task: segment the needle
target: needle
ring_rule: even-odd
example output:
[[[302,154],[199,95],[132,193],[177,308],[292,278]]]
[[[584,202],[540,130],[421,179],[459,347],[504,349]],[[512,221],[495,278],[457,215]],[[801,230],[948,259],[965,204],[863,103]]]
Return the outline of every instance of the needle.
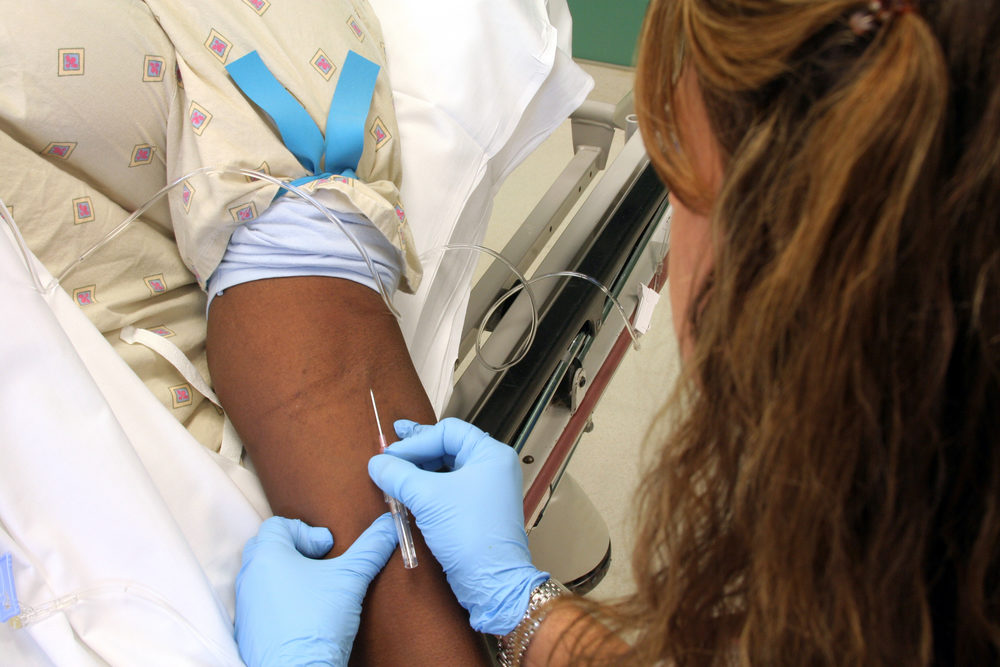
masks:
[[[408,514],[405,506],[396,499],[384,494],[385,499],[389,506],[395,525],[402,557],[405,569],[411,569],[417,567],[417,558],[413,539],[408,519]],[[386,440],[382,430],[378,411],[372,389],[370,393],[377,426],[380,452],[384,452],[387,446]]]

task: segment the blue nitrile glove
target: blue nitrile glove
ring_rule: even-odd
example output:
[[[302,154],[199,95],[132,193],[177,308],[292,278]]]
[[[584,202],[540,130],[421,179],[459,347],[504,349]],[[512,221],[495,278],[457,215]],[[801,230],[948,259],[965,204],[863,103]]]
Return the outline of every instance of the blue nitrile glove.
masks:
[[[301,521],[275,517],[266,520],[244,548],[242,566],[236,581],[236,608],[235,633],[241,657],[249,665],[346,665],[358,630],[363,599],[369,584],[385,565],[398,543],[392,517],[388,513],[378,518],[339,558],[317,561],[333,547],[333,539],[329,529],[310,526]]]
[[[457,419],[446,419],[434,426],[422,426],[403,419],[394,423],[396,433],[403,439],[369,461],[369,475],[382,490],[408,507],[430,549],[445,571],[449,583],[458,600],[470,613],[471,624],[477,631],[501,635],[511,632],[526,611],[532,589],[550,577],[532,565],[524,525],[522,498],[522,478],[518,457],[512,448],[493,439],[472,425]],[[452,472],[432,472],[443,467],[451,468]]]

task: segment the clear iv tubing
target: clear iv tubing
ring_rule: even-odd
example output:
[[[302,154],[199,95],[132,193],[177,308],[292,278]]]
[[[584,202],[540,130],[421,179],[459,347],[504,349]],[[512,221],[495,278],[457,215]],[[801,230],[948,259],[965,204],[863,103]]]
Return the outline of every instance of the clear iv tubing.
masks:
[[[273,176],[254,170],[242,168],[225,168],[208,166],[200,168],[183,175],[162,188],[124,220],[59,274],[48,287],[49,291],[59,284],[74,269],[96,252],[123,232],[140,216],[144,213],[164,195],[191,177],[204,174],[238,174],[266,181],[295,194],[312,205],[345,234],[361,255],[374,279],[385,304],[393,315],[398,319],[400,314],[393,304],[386,288],[369,255],[353,234],[348,231],[342,221],[306,191],[290,183],[281,181]]]
[[[477,339],[477,354],[479,350],[479,340],[485,328],[485,324],[502,303],[523,289],[527,292],[530,288],[529,285],[542,280],[563,277],[582,279],[592,284],[602,291],[614,305],[622,317],[624,325],[632,340],[634,349],[640,349],[639,336],[622,305],[606,286],[591,276],[577,272],[567,270],[540,275],[514,286],[498,299],[487,312],[480,327]],[[510,365],[517,363],[526,355],[528,346],[523,349]],[[537,320],[537,309],[533,309],[533,322]]]
[[[528,279],[507,259],[497,252],[486,247],[473,244],[448,244],[440,247],[444,250],[473,250],[487,254],[502,262],[517,278],[518,282],[495,301],[485,314],[478,328],[475,343],[476,355],[480,362],[490,370],[496,372],[504,371],[523,360],[534,341],[538,326],[538,305],[531,285],[542,280],[563,277],[575,278],[588,281],[602,291],[613,304],[621,315],[625,326],[633,342],[634,349],[640,349],[639,336],[620,302],[606,286],[591,276],[573,271],[563,271],[544,274]],[[482,341],[486,326],[493,315],[504,303],[523,290],[530,303],[531,323],[528,333],[514,357],[507,363],[495,366],[486,361],[482,353]]]
[[[232,664],[232,652],[228,652],[216,642],[203,634],[161,595],[151,588],[137,582],[110,580],[95,586],[68,594],[34,607],[21,603],[21,612],[7,621],[7,625],[15,631],[59,613],[65,613],[80,604],[98,602],[101,597],[109,595],[125,594],[147,602],[162,611],[180,625],[186,627],[195,638],[216,657],[220,664]]]
[[[507,292],[498,299],[484,316],[478,328],[475,343],[476,357],[485,367],[494,372],[501,372],[519,363],[525,357],[533,342],[538,328],[538,307],[533,290],[529,286],[524,289],[530,305],[531,321],[528,333],[514,357],[505,364],[494,366],[485,360],[481,349],[483,335],[488,321],[497,308],[505,302],[511,294],[512,290]],[[439,248],[443,251],[466,250],[472,250],[487,254],[504,264],[519,279],[519,285],[527,285],[528,281],[525,277],[509,260],[499,253],[484,246],[473,244],[447,244]]]
[[[477,357],[482,364],[494,372],[501,372],[519,363],[527,354],[534,340],[538,328],[539,310],[536,298],[531,285],[541,280],[559,277],[566,277],[583,279],[598,287],[616,307],[632,340],[635,349],[639,348],[638,336],[619,300],[613,295],[607,287],[591,276],[571,271],[555,272],[527,279],[510,261],[494,250],[476,244],[446,244],[430,251],[439,250],[443,251],[472,250],[489,255],[505,264],[519,282],[494,302],[478,327],[475,346]],[[162,196],[192,177],[205,174],[237,174],[269,182],[298,196],[313,206],[341,230],[359,252],[374,279],[382,300],[393,315],[398,319],[402,316],[392,302],[390,295],[365,248],[347,228],[339,218],[307,192],[297,186],[256,170],[241,168],[228,168],[207,166],[192,171],[178,178],[162,188],[118,225],[67,267],[47,286],[46,291],[52,291],[75,268],[122,233],[138,218],[156,203]],[[514,357],[506,363],[495,366],[486,361],[482,353],[482,341],[487,322],[500,306],[523,289],[530,303],[531,321],[528,333]]]

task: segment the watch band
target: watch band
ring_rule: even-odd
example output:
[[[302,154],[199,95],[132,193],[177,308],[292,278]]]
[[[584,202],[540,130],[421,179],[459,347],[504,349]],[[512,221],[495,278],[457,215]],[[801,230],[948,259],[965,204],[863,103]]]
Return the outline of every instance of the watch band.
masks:
[[[530,594],[528,607],[522,619],[510,633],[498,637],[499,651],[497,656],[500,667],[520,667],[524,656],[534,635],[550,609],[549,603],[553,600],[569,593],[568,589],[558,582],[551,578],[533,589]]]

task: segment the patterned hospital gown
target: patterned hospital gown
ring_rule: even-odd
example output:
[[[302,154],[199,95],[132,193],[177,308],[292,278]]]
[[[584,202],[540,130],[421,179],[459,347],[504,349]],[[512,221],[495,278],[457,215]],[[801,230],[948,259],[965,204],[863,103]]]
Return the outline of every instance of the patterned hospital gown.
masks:
[[[72,2],[0,0],[4,19],[0,25],[0,193],[31,248],[55,276],[170,182],[182,181],[129,228],[65,277],[62,286],[162,402],[208,447],[219,447],[222,417],[174,368],[147,348],[122,342],[117,333],[126,324],[148,329],[174,342],[206,377],[204,283],[217,266],[235,226],[260,214],[276,196],[277,185],[239,175],[186,175],[201,167],[250,168],[286,181],[310,175],[286,147],[268,119],[235,87],[224,66],[255,49],[269,69],[323,130],[340,69],[350,49],[383,67],[378,75],[356,178],[326,177],[308,185],[327,206],[366,215],[405,255],[403,289],[414,289],[420,274],[398,192],[400,169],[398,136],[379,23],[365,1],[227,0],[182,4],[163,0],[76,0]]]

